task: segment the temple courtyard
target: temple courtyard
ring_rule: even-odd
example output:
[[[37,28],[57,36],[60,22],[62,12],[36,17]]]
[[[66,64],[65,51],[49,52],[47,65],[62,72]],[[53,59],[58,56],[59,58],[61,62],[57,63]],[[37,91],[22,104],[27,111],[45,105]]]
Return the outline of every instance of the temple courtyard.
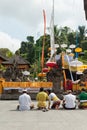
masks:
[[[50,110],[46,112],[44,112],[40,110],[22,111],[17,111],[16,108],[17,104],[18,106],[18,101],[16,100],[0,100],[0,130],[86,130],[87,128],[87,110],[77,110],[79,109],[73,110],[62,110],[64,109],[56,110]],[[36,108],[36,101],[34,101],[35,106]]]

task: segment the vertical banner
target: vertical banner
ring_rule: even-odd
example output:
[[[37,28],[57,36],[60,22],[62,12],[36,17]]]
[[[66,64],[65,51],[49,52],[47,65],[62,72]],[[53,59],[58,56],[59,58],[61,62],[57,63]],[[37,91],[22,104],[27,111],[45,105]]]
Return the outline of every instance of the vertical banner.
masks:
[[[51,58],[55,52],[54,37],[54,0],[53,0],[52,11],[50,24],[50,42],[51,46],[50,44],[51,48]]]
[[[44,23],[44,35],[43,40],[42,53],[41,64],[43,70],[44,64],[44,51],[45,41],[46,29],[46,14],[44,9],[43,11]]]
[[[45,10],[43,10],[43,14],[44,20],[44,37],[46,34],[46,15]]]

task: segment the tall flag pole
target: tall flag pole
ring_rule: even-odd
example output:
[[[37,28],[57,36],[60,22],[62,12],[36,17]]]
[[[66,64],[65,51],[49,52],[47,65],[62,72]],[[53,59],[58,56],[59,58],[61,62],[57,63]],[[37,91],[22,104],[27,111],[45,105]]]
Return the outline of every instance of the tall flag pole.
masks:
[[[42,53],[41,64],[43,70],[44,64],[44,50],[45,42],[46,30],[46,14],[44,9],[43,11],[44,23],[44,35],[43,40]]]
[[[50,38],[51,50],[51,58],[55,52],[54,37],[54,0],[53,0],[52,9],[51,19],[50,26]]]

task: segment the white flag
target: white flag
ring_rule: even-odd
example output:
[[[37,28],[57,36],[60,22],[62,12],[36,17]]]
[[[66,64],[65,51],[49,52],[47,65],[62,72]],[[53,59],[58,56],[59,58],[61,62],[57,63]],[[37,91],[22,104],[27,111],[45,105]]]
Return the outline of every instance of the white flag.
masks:
[[[51,17],[50,28],[50,39],[51,51],[51,58],[55,52],[54,37],[54,0],[53,0],[53,4]]]

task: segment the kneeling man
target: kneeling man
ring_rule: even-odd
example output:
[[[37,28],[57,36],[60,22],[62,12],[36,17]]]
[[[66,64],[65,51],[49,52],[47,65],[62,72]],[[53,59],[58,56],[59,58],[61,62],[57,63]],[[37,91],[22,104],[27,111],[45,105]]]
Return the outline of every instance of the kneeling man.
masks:
[[[32,103],[31,98],[27,93],[27,90],[25,88],[23,91],[23,94],[19,96],[19,105],[18,105],[17,109],[21,111],[30,110],[30,109],[34,108],[34,104]]]
[[[81,92],[78,97],[79,103],[78,108],[83,109],[87,109],[87,93],[85,89],[83,87],[81,91]]]

